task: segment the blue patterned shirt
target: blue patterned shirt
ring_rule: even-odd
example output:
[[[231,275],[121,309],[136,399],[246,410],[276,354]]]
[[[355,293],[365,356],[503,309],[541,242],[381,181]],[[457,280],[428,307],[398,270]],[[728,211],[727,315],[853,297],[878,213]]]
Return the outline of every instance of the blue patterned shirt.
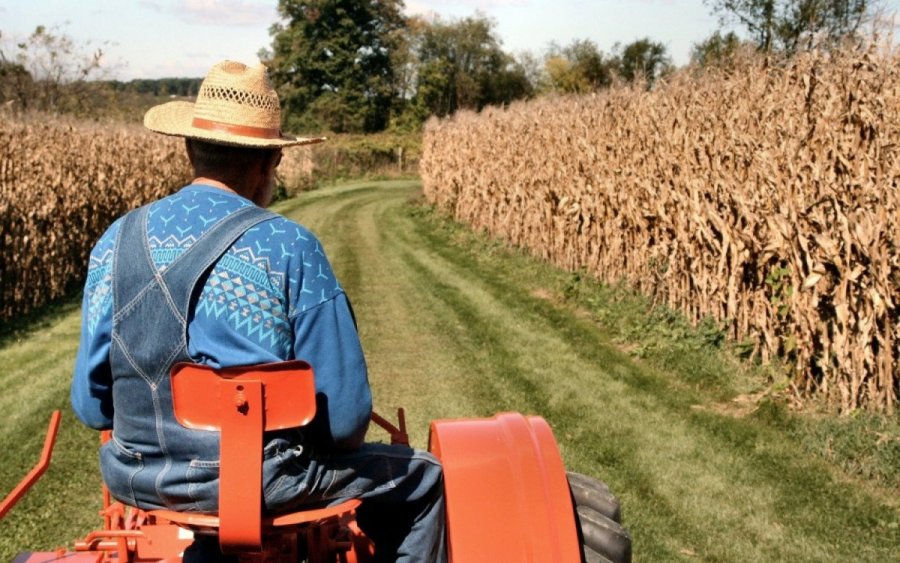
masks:
[[[317,238],[299,224],[282,217],[261,223],[245,232],[214,265],[200,293],[188,326],[188,352],[194,361],[219,368],[300,359],[310,362],[315,371],[317,393],[324,394],[327,401],[328,437],[319,437],[340,447],[354,447],[362,442],[371,412],[371,397],[364,358],[350,305]],[[106,231],[91,251],[82,311],[82,332],[70,397],[76,414],[86,425],[100,429],[112,427],[112,379],[109,364],[112,324],[112,260],[120,219]],[[152,261],[161,272],[219,220],[253,203],[239,195],[209,186],[191,185],[151,205],[147,232]]]

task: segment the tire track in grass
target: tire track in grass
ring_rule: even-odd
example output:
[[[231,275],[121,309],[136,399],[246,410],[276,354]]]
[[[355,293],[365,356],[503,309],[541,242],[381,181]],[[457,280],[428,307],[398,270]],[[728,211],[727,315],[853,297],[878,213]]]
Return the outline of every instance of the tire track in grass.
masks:
[[[459,376],[454,381],[432,377],[426,361],[417,386],[415,370],[406,365],[410,388],[385,382],[385,388],[407,393],[406,406],[425,409],[431,418],[447,415],[413,394],[424,385],[436,396],[435,381],[451,386],[450,395],[464,401],[452,415],[485,415],[506,409],[540,413],[553,423],[569,466],[606,478],[625,501],[626,522],[635,534],[637,551],[654,559],[703,558],[713,560],[782,559],[811,560],[884,554],[885,538],[866,532],[859,514],[845,520],[864,499],[834,502],[835,495],[819,503],[835,515],[824,520],[809,515],[816,511],[816,498],[795,489],[799,481],[816,488],[835,486],[825,472],[792,459],[777,437],[751,423],[690,409],[703,398],[660,373],[639,364],[606,342],[597,328],[577,318],[574,313],[531,295],[521,282],[479,265],[434,236],[401,209],[406,195],[386,189],[347,222],[357,228],[356,254],[364,265],[361,307],[361,329],[371,362],[390,372],[399,347],[407,350],[404,356],[431,355],[437,350],[426,343],[440,341],[441,363]],[[844,545],[829,531],[841,525],[873,540],[874,547]],[[363,322],[371,321],[379,327],[370,333]],[[419,332],[404,327],[415,318]],[[379,269],[392,271],[391,283]],[[373,385],[379,393],[378,375],[373,375]],[[394,359],[381,355],[393,349]],[[432,330],[438,338],[424,336]]]
[[[339,278],[353,304],[368,363],[376,410],[390,419],[394,419],[396,407],[406,407],[408,427],[413,444],[426,448],[429,421],[438,416],[461,416],[465,410],[451,407],[455,400],[448,385],[457,375],[458,368],[449,356],[442,354],[443,342],[432,330],[423,330],[429,316],[417,307],[428,296],[409,275],[399,258],[384,215],[391,218],[407,196],[411,184],[405,183],[398,189],[381,189],[374,191],[363,184],[349,189],[354,201],[347,203],[346,191],[336,191],[333,198],[321,197],[314,202],[289,214],[311,228],[323,242]],[[384,434],[374,431],[370,437],[384,439]]]
[[[889,523],[896,520],[896,512],[834,481],[822,463],[793,457],[794,449],[785,435],[773,432],[756,424],[690,408],[703,399],[673,386],[665,375],[644,368],[600,339],[596,327],[586,327],[572,314],[522,292],[521,279],[506,284],[501,277],[482,269],[479,274],[496,282],[484,286],[511,310],[531,300],[522,317],[534,306],[549,323],[544,329],[572,345],[567,354],[582,357],[592,367],[606,366],[611,369],[594,370],[589,379],[578,375],[592,372],[569,369],[563,381],[576,383],[582,392],[597,386],[602,391],[586,406],[609,404],[614,416],[602,422],[614,432],[627,428],[626,436],[615,436],[615,440],[632,446],[642,458],[628,468],[629,474],[637,467],[650,467],[664,458],[673,475],[669,478],[656,469],[655,499],[668,498],[668,505],[677,508],[679,520],[692,524],[697,545],[706,545],[705,556],[718,560],[740,560],[751,557],[819,560],[836,556],[882,559],[897,535],[888,528],[872,526],[877,519]],[[563,413],[550,404],[544,413],[559,430],[567,428]],[[845,545],[846,536],[834,536],[833,529],[845,529],[863,540],[860,545]],[[603,382],[615,378],[632,387],[618,394]],[[633,425],[634,416],[652,420],[650,428]],[[622,494],[627,499],[632,488],[640,489],[642,483],[627,482]],[[598,444],[589,437],[585,444],[603,451],[602,434]],[[451,246],[433,245],[442,254],[452,255]],[[475,271],[471,264],[462,264],[461,272]],[[838,489],[837,494],[823,495],[819,492]],[[725,536],[715,541],[717,527]],[[492,319],[489,326],[500,324],[503,320]],[[655,432],[665,439],[653,439]],[[654,530],[653,538],[664,530]],[[694,483],[704,486],[699,492]]]
[[[405,206],[417,183],[367,183],[323,189],[277,205],[277,209],[301,221],[318,235],[355,306],[378,411],[389,415],[394,406],[406,406],[413,443],[425,447],[428,421],[436,418],[490,415],[502,409],[543,415],[551,423],[568,467],[606,480],[623,501],[625,523],[634,536],[636,560],[780,561],[891,560],[899,544],[896,499],[877,499],[857,486],[835,479],[827,466],[803,454],[782,430],[754,418],[738,419],[694,407],[709,402],[709,396],[694,388],[689,377],[650,367],[619,351],[596,325],[565,305],[535,295],[554,284],[549,267],[500,252],[459,243],[453,231]],[[78,537],[97,525],[96,508],[99,504],[96,433],[82,428],[68,410],[53,467],[34,492],[0,524],[0,560],[10,560],[16,548],[48,549]],[[51,407],[68,405],[68,386],[77,338],[78,312],[66,314],[23,342],[0,346],[0,382],[7,394],[0,396],[0,448],[16,457],[37,455]],[[13,478],[0,467],[5,484]]]
[[[580,427],[594,406],[577,398],[584,391],[565,384],[558,389],[548,389],[550,382],[558,381],[555,371],[569,373],[594,371],[579,361],[566,362],[558,356],[568,356],[567,346],[546,333],[546,325],[528,318],[530,311],[505,308],[505,315],[497,315],[497,303],[472,285],[470,280],[456,280],[466,288],[447,283],[451,277],[445,270],[438,274],[411,254],[406,254],[409,266],[418,272],[425,285],[433,288],[434,293],[443,303],[446,315],[440,323],[457,352],[457,360],[476,374],[468,383],[465,390],[472,406],[468,416],[489,416],[498,411],[517,411],[544,416],[553,426],[564,456],[568,461],[569,451],[582,449],[584,429]],[[655,494],[653,479],[642,470],[628,448],[606,448],[605,454],[593,459],[589,469],[573,467],[609,480],[607,468],[621,465],[630,473],[626,486],[612,484],[617,494],[627,486],[633,492],[642,491],[654,505],[657,516],[668,516],[667,521],[679,522],[674,511],[664,499]],[[616,428],[606,434],[606,444],[632,444],[637,441],[630,429]],[[677,552],[665,546],[665,538],[655,534],[652,541],[658,544],[653,551],[668,558]],[[553,362],[561,366],[559,370],[553,370]],[[552,362],[544,361],[545,357],[553,357]],[[629,507],[625,505],[626,520]],[[639,543],[648,543],[642,537]]]
[[[618,352],[606,343],[591,344],[585,340],[597,339],[596,328],[588,328],[586,339],[578,335],[581,326],[569,311],[561,311],[545,302],[535,304],[543,310],[542,316],[550,318],[561,315],[570,321],[552,322],[552,330],[571,342],[578,341],[571,352],[594,358],[593,365],[610,366],[609,374],[635,384],[630,394],[653,398],[645,406],[645,413],[656,413],[660,408],[667,410],[660,433],[679,428],[679,435],[694,440],[697,453],[686,460],[688,472],[659,490],[679,493],[671,496],[673,505],[683,504],[693,510],[679,510],[689,520],[692,512],[710,512],[702,507],[689,505],[710,501],[709,491],[685,488],[685,483],[703,483],[690,478],[704,475],[702,468],[710,465],[704,485],[718,494],[723,513],[711,513],[711,519],[696,519],[705,539],[712,535],[701,528],[725,527],[730,520],[739,538],[760,528],[748,553],[770,555],[790,553],[792,558],[818,560],[840,554],[846,557],[883,559],[886,547],[897,544],[897,529],[884,528],[884,523],[896,522],[896,511],[885,505],[880,506],[865,494],[859,494],[833,479],[825,465],[814,460],[795,457],[795,448],[789,437],[750,420],[740,420],[690,408],[704,399],[673,384],[673,378],[640,365],[624,355],[612,362],[605,362],[604,357]],[[521,280],[498,284],[494,295],[512,307],[530,297],[521,290]],[[735,552],[712,545],[708,554],[716,559],[741,558]],[[842,529],[861,539],[858,545],[832,533],[833,529]],[[648,462],[658,461],[658,454],[646,455]],[[623,406],[613,395],[613,406]],[[648,385],[647,378],[658,380],[656,384]],[[648,454],[648,449],[637,447],[638,451]],[[759,505],[767,506],[769,510],[759,511]],[[880,518],[882,526],[872,526]],[[677,462],[669,467],[678,470]],[[735,501],[744,504],[735,508]],[[435,245],[445,251],[447,247]]]
[[[692,408],[703,401],[703,397],[679,385],[673,377],[644,367],[611,347],[608,342],[589,342],[597,339],[596,327],[583,328],[570,312],[538,299],[535,304],[546,318],[563,317],[552,322],[552,330],[574,344],[571,353],[583,355],[593,365],[612,367],[608,373],[632,384],[631,396],[653,397],[644,407],[645,413],[654,413],[662,409],[668,410],[660,431],[684,427],[682,436],[708,446],[697,451],[686,467],[689,472],[660,490],[678,492],[671,496],[673,505],[685,504],[696,512],[709,512],[701,506],[693,506],[710,500],[708,489],[699,494],[684,483],[701,483],[692,477],[704,476],[699,468],[711,466],[706,479],[717,478],[706,486],[719,494],[723,513],[710,513],[711,519],[699,518],[698,523],[705,538],[710,535],[704,528],[724,527],[732,519],[733,531],[741,531],[741,538],[757,524],[759,529],[750,553],[764,553],[763,557],[788,553],[796,559],[819,560],[840,554],[845,557],[880,560],[891,546],[900,545],[897,527],[896,498],[884,504],[832,477],[828,467],[818,460],[796,456],[796,448],[788,435],[753,420],[743,420]],[[512,307],[530,298],[517,280],[497,285],[494,295]],[[716,559],[728,558],[728,552],[713,544],[711,554]],[[836,529],[842,529],[860,541],[847,543],[847,536],[831,533]],[[658,460],[651,450],[639,448],[651,463]],[[766,511],[758,511],[759,504],[769,507]],[[680,510],[680,514],[689,515],[692,511]],[[743,503],[739,508],[734,507],[736,501]],[[444,251],[449,247],[435,245]]]
[[[479,299],[480,304],[472,304],[467,297],[479,291],[474,289],[478,280],[460,278],[455,264],[436,264],[428,245],[405,237],[410,229],[409,221],[403,226],[402,214],[388,214],[383,210],[379,213],[366,214],[371,217],[388,215],[390,220],[381,228],[383,239],[392,239],[393,243],[380,248],[397,249],[406,266],[415,276],[407,285],[407,292],[416,294],[416,302],[425,305],[429,314],[422,321],[432,325],[443,338],[444,348],[454,350],[455,370],[462,372],[475,372],[454,394],[465,397],[469,409],[455,416],[489,415],[500,410],[518,410],[543,414],[551,412],[551,394],[541,389],[540,377],[520,377],[521,373],[535,371],[533,354],[511,352],[504,344],[504,335],[492,331],[491,327],[508,325],[510,320],[482,318],[488,297],[482,294]],[[558,342],[540,343],[547,330],[546,323],[530,330],[532,337],[524,344],[524,348],[540,350],[541,346],[558,347]],[[559,417],[578,418],[574,410],[558,406]],[[509,316],[509,309],[503,304],[490,307],[497,316],[498,309]],[[632,441],[623,435],[617,442],[628,443]],[[361,217],[355,222],[364,226],[368,220]],[[574,366],[570,371],[585,370],[584,365]],[[448,416],[437,410],[430,417]],[[370,350],[370,362],[378,354]],[[381,255],[381,264],[389,262]],[[620,452],[617,456],[620,460],[626,456]],[[512,310],[514,316],[524,312]],[[424,292],[415,288],[428,288]],[[376,289],[367,285],[366,290]],[[657,507],[662,500],[656,499]]]

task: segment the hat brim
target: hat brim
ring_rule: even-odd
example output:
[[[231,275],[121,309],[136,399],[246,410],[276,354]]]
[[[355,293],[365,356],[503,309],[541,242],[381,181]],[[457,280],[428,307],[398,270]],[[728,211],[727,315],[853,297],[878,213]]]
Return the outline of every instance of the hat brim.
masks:
[[[194,102],[175,101],[166,103],[153,107],[145,113],[143,122],[144,126],[153,131],[166,135],[196,139],[216,144],[254,148],[277,148],[315,144],[325,141],[325,137],[298,137],[282,135],[276,138],[262,138],[240,135],[225,131],[201,129],[193,126]]]

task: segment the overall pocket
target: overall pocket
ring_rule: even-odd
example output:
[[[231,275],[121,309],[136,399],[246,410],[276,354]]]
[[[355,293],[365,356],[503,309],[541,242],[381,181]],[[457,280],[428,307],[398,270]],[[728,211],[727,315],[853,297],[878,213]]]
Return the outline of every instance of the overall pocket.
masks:
[[[134,488],[134,481],[137,475],[144,467],[144,463],[141,453],[126,447],[113,435],[111,440],[102,446],[100,452],[100,463],[103,479],[112,496],[130,506],[137,506],[136,494]]]
[[[191,460],[186,472],[186,479],[188,483],[187,496],[193,504],[196,511],[211,513],[217,511],[218,505],[219,470],[220,464],[218,460],[196,460]]]
[[[303,456],[303,447],[297,446],[276,453],[263,461],[263,481],[264,505],[267,510],[278,511],[284,507],[303,500],[307,494],[309,473],[308,469],[309,461],[307,457]]]

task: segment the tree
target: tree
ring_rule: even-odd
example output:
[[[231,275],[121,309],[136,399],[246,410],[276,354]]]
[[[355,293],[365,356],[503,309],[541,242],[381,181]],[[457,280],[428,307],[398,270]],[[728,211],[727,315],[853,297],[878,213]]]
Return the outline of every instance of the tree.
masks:
[[[704,0],[720,17],[722,24],[737,23],[746,29],[759,50],[766,52],[779,51],[793,53],[804,45],[830,45],[845,39],[855,37],[862,26],[880,6],[880,0]]]
[[[531,95],[533,91],[524,67],[502,49],[500,40],[494,34],[494,23],[481,14],[459,20],[447,22],[437,19],[421,27],[420,36],[414,40],[417,66],[415,95],[412,100],[410,109],[420,120],[430,115],[446,116],[462,108],[479,110],[488,105],[503,104]]]
[[[514,54],[515,66],[520,69],[528,83],[532,91],[536,91],[540,89],[542,81],[544,80],[544,65],[543,58],[528,50],[524,50]]]
[[[31,96],[35,89],[33,78],[21,63],[14,62],[9,60],[1,50],[0,53],[0,102],[8,104],[16,104],[23,109],[27,109]]]
[[[671,69],[672,65],[671,61],[667,54],[667,48],[661,43],[652,41],[648,38],[642,38],[624,46],[618,59],[618,71],[621,77],[629,82],[643,77],[651,87],[658,78]]]
[[[407,17],[405,27],[396,31],[395,49],[390,53],[394,79],[393,90],[396,100],[401,103],[409,100],[415,95],[418,76],[419,58],[419,50],[425,30],[430,24],[420,16],[413,16]]]
[[[370,132],[384,129],[389,121],[393,95],[394,79],[391,54],[398,46],[398,32],[406,24],[401,12],[403,0],[279,0],[279,13],[285,21],[272,26],[270,33],[273,38],[270,65],[272,79],[284,103],[286,128],[292,130],[326,128],[336,132]]]
[[[544,59],[544,89],[559,92],[580,93],[607,87],[611,84],[613,75],[616,71],[617,61],[613,58],[607,59],[592,41],[586,40],[574,40],[569,46],[561,47],[555,44],[550,45]]]
[[[723,34],[719,31],[716,31],[706,39],[693,45],[691,51],[691,62],[699,66],[704,67],[724,64],[731,60],[744,43],[740,39],[733,31]]]
[[[612,77],[614,70],[614,65],[613,61],[605,59],[603,54],[594,42],[586,39],[582,40],[575,40],[562,51],[562,55],[573,63],[575,69],[593,89],[608,87],[612,82]]]
[[[85,53],[85,46],[78,45],[67,35],[57,28],[50,29],[40,24],[27,39],[17,44],[13,56],[0,50],[0,99],[16,102],[18,109],[34,109],[56,112],[92,113],[97,106],[96,97],[105,95],[94,81],[104,73],[103,52],[101,48]]]
[[[566,58],[558,54],[548,54],[544,60],[543,74],[541,86],[543,91],[557,92],[562,93],[582,93],[590,90],[590,86],[585,76],[579,72],[574,63]]]

